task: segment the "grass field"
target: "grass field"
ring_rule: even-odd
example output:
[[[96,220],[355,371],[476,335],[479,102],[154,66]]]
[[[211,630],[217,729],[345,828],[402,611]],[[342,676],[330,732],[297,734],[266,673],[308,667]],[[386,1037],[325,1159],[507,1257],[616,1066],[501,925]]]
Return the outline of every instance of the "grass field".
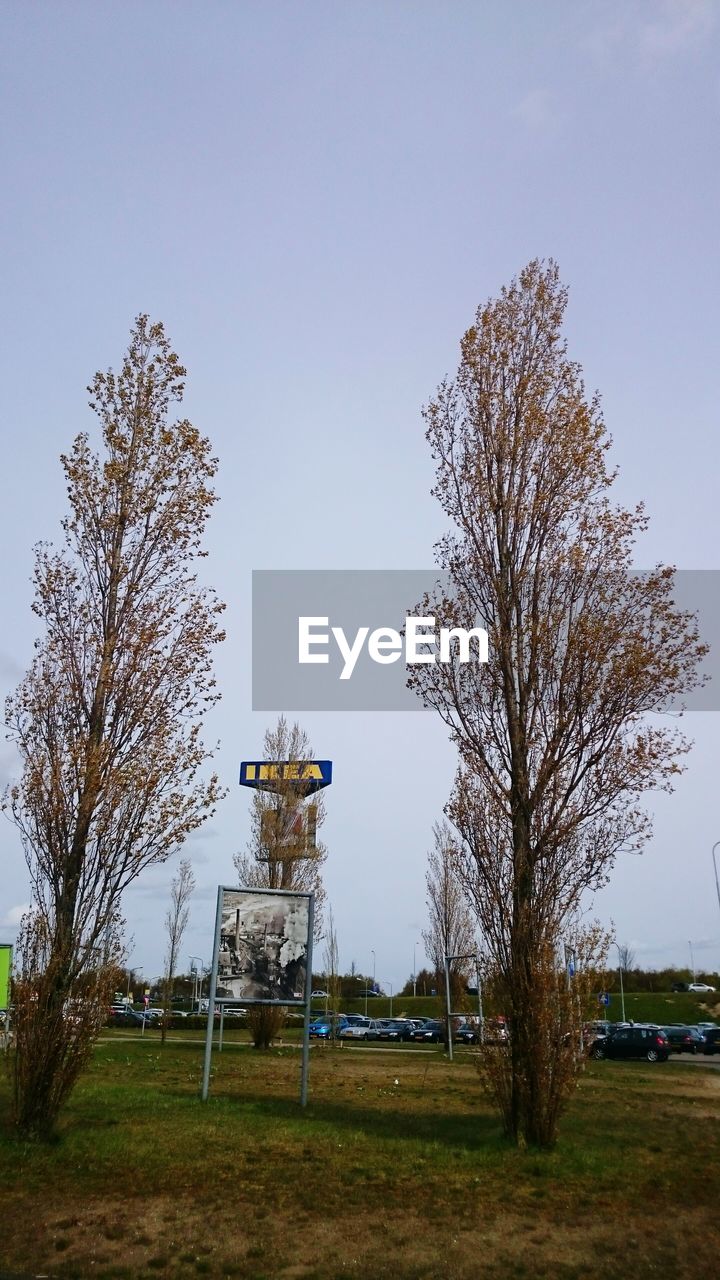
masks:
[[[53,1277],[234,1276],[271,1280],[331,1280],[336,1277],[462,1280],[472,1277],[607,1277],[650,1274],[694,1275],[717,1269],[720,1108],[720,1071],[695,1063],[590,1063],[582,1076],[557,1151],[544,1155],[514,1151],[503,1142],[495,1115],[480,1090],[472,1055],[465,1051],[450,1065],[439,1050],[388,1051],[317,1046],[311,1052],[310,1103],[304,1113],[298,1105],[300,1054],[290,1047],[264,1054],[228,1042],[223,1055],[215,1055],[211,1099],[200,1103],[201,1043],[130,1039],[121,1031],[103,1040],[64,1117],[58,1143],[36,1148],[19,1143],[9,1128],[7,1082],[0,1091],[0,1166],[3,1186],[0,1265],[10,1272]]]

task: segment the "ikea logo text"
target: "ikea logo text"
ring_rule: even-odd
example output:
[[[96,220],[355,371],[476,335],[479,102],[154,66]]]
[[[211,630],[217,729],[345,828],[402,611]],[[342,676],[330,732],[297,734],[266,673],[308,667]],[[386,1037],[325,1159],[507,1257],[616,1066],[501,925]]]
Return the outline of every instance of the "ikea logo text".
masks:
[[[245,780],[249,782],[258,781],[323,781],[323,773],[319,764],[315,762],[291,762],[282,762],[248,763],[245,769]]]

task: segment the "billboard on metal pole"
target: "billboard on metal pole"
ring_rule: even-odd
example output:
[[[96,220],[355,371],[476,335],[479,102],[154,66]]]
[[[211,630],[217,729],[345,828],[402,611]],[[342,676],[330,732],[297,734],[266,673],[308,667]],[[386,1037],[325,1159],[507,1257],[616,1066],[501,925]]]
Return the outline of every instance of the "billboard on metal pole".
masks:
[[[221,914],[217,969],[217,985],[225,994],[217,998],[251,1003],[305,1004],[309,939],[309,894],[279,891],[222,888]]]
[[[241,1001],[245,1004],[304,1006],[304,1021],[300,1102],[306,1105],[309,1067],[310,992],[312,983],[312,943],[314,912],[314,893],[285,890],[238,889],[219,886],[217,904],[201,1097],[208,1100],[215,1005]]]

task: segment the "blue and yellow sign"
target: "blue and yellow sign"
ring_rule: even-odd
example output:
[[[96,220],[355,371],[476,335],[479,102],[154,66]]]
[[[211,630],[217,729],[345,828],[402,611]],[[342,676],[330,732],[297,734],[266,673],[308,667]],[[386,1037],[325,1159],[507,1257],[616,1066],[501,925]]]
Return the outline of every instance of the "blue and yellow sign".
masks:
[[[332,784],[332,761],[253,761],[241,763],[239,781],[241,785],[269,791],[296,791],[303,796],[312,793]]]

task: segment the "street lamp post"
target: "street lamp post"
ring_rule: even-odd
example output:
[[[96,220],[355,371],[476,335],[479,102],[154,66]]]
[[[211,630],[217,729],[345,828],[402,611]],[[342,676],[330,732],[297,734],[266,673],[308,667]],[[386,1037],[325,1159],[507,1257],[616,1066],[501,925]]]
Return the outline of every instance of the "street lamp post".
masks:
[[[689,946],[691,962],[692,980],[694,984],[696,981],[696,972],[694,958],[693,948],[691,939],[688,943]]]
[[[618,950],[620,963],[619,968],[621,1001],[622,1021],[625,1022],[625,1007],[624,996],[623,977],[622,958],[622,954],[619,946],[616,944]]]
[[[144,967],[140,966],[136,966],[128,970],[127,995],[129,1001],[130,994],[130,988],[131,982],[135,973],[142,973]]]
[[[197,1004],[199,1013],[199,1008],[201,996],[201,987],[202,979],[200,979],[200,994],[198,994],[198,977],[202,972],[202,966],[204,965],[202,958],[198,956],[190,955],[189,957],[191,964],[191,973],[194,973],[193,1000],[193,1005]],[[192,965],[193,961],[198,961],[201,967],[199,971],[196,966],[193,971]]]
[[[716,889],[718,900],[718,905],[720,908],[720,880],[718,876],[718,871],[716,857],[716,851],[720,846],[720,840],[713,845],[712,852]]]
[[[393,983],[387,980],[383,980],[384,984],[388,985],[390,988],[390,1016],[392,1019],[393,1013]]]
[[[417,987],[416,978],[417,978],[416,971],[416,948],[418,944],[417,942],[414,942],[413,949],[413,997],[417,996],[416,995],[416,985]]]
[[[371,949],[371,953],[373,958],[373,967],[372,990],[375,995],[376,977],[376,956],[375,951]],[[367,992],[367,985],[366,983],[365,1006],[365,1016],[367,1017],[368,1012],[367,999],[368,999]]]

